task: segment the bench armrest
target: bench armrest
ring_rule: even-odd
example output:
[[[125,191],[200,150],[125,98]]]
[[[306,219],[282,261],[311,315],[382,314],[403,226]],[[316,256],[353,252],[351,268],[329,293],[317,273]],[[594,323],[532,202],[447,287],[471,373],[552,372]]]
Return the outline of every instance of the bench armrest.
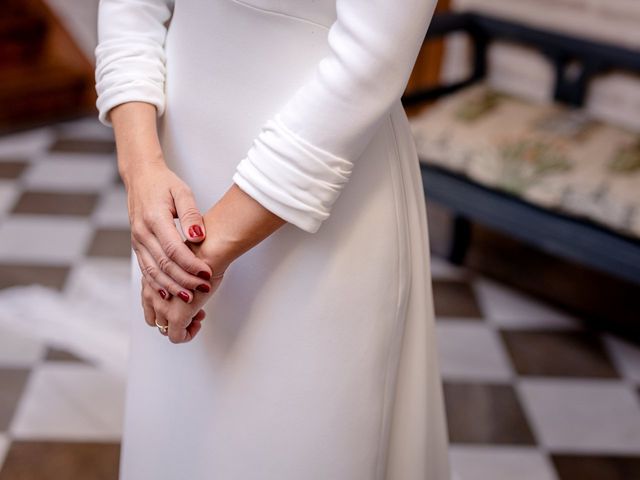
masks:
[[[403,95],[401,100],[404,107],[410,107],[425,102],[432,101],[466,87],[478,81],[484,77],[486,72],[486,46],[488,40],[481,30],[477,28],[473,13],[461,12],[447,12],[434,15],[425,37],[424,43],[438,39],[452,33],[462,31],[468,33],[472,38],[472,43],[474,50],[474,63],[473,70],[470,76],[464,80],[445,85],[438,85],[412,91]]]

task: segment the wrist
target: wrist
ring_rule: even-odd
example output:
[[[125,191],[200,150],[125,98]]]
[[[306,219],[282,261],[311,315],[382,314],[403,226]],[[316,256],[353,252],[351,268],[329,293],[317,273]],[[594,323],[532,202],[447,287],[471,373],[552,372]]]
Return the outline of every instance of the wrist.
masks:
[[[203,215],[203,222],[205,227],[206,235],[204,240],[200,245],[200,255],[212,270],[214,275],[221,273],[238,257],[246,250],[240,240],[235,238],[231,234],[232,230],[225,228],[225,224],[216,218],[215,205]]]
[[[218,276],[221,274],[225,273],[227,269],[231,264],[235,258],[231,258],[226,256],[218,255],[214,252],[212,253],[203,251],[201,256],[207,264],[211,269],[213,277]]]
[[[233,183],[225,193],[203,216],[206,234],[201,251],[202,256],[215,273],[225,268],[237,258],[263,240],[286,222],[265,208]]]
[[[110,117],[112,122],[117,151],[117,161],[118,171],[125,185],[137,176],[140,170],[149,166],[157,168],[158,164],[165,165],[161,146],[157,131],[156,116],[156,106],[146,102],[130,101],[117,105],[110,110]]]
[[[138,178],[143,178],[146,172],[151,170],[157,173],[160,168],[167,168],[162,152],[150,156],[148,153],[142,154],[138,154],[130,151],[119,156],[117,164],[119,176],[128,191],[131,182]]]

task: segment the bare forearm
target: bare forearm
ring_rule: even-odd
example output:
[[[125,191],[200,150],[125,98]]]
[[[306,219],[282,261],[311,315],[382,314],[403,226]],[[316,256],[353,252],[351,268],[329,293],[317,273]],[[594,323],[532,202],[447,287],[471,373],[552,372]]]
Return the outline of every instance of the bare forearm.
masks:
[[[126,102],[111,109],[110,118],[112,122],[118,153],[118,171],[124,183],[127,188],[131,178],[146,167],[153,166],[157,164],[165,164],[157,132],[156,109],[154,105],[144,102]]]
[[[194,251],[211,266],[215,273],[225,269],[236,258],[263,240],[287,222],[267,209],[233,183],[220,199],[202,216],[207,236],[201,244],[192,246]],[[126,187],[137,175],[143,175],[145,169],[160,164],[165,165],[156,127],[156,111],[154,105],[144,102],[127,102],[113,108],[110,113],[118,150],[118,169]]]
[[[224,194],[203,216],[208,235],[202,245],[203,251],[199,253],[212,268],[215,274],[226,269],[231,262],[248,250],[259,243],[287,222],[264,207],[240,188],[233,182],[231,186]]]
[[[109,113],[117,143],[118,170],[127,190],[127,205],[131,230],[131,244],[148,283],[163,298],[168,294],[177,295],[186,303],[193,299],[193,290],[211,288],[207,282],[212,271],[207,263],[195,255],[182,240],[174,221],[177,216],[184,236],[192,242],[201,242],[206,236],[201,216],[190,188],[166,165],[156,128],[157,111],[155,106],[147,102],[125,102],[112,108]]]

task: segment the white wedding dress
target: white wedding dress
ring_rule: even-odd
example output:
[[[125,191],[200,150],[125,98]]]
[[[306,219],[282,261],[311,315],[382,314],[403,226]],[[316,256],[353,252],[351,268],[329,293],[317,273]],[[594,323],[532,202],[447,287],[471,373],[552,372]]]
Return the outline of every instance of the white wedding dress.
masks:
[[[400,100],[434,10],[434,0],[101,0],[99,8],[99,42],[95,51],[99,120],[110,127],[109,108],[127,101],[147,101],[157,106],[159,136],[167,164],[192,188],[199,207],[204,213],[233,182],[288,223],[231,264],[217,292],[205,307],[207,314],[198,337],[188,344],[173,344],[144,322],[140,301],[140,268],[132,256],[131,343],[120,470],[122,480],[450,480],[448,438],[437,353],[429,264],[426,212],[415,145]]]

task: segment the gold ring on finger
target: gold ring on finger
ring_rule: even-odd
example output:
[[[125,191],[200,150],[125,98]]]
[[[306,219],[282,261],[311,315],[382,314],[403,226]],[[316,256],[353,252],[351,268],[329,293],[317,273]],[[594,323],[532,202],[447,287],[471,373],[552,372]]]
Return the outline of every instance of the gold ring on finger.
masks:
[[[161,333],[167,333],[169,327],[167,326],[169,325],[162,325],[158,324],[157,320],[156,319],[155,323]]]

